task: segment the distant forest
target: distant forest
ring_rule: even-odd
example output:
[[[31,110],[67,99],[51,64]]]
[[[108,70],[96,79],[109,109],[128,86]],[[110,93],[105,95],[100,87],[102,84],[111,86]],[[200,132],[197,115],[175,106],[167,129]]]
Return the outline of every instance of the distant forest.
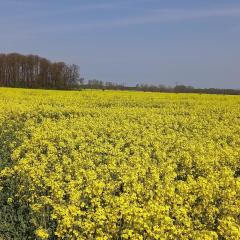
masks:
[[[16,53],[12,53],[8,54],[0,54],[0,86],[5,87],[41,88],[44,89],[59,89],[72,90],[91,89],[114,90],[133,90],[138,91],[161,92],[186,93],[198,93],[219,94],[240,95],[240,89],[229,89],[207,88],[195,88],[191,86],[177,85],[173,87],[169,86],[161,85],[138,84],[132,87],[121,84],[117,84],[112,82],[106,82],[94,79],[85,81],[84,78],[80,78],[80,69],[78,65],[74,64],[69,65],[64,62],[52,62],[49,60],[36,55],[24,55]]]
[[[95,80],[88,80],[87,83],[81,85],[81,88],[90,89],[115,90],[131,90],[135,91],[154,92],[176,93],[196,93],[203,94],[201,93],[212,94],[217,94],[236,95],[240,95],[240,89],[229,89],[209,88],[195,88],[191,86],[181,85],[177,85],[173,87],[171,86],[160,85],[156,86],[157,85],[141,84],[136,84],[138,85],[132,87],[119,84],[117,84],[110,82],[105,82],[97,80],[93,79]]]
[[[40,57],[36,55],[27,55],[27,56],[16,53],[12,53],[10,54],[0,54],[0,86],[11,87],[37,88],[46,88],[67,89],[72,87],[78,85],[79,77],[79,68],[76,64],[68,65],[63,62],[52,62],[47,59]]]

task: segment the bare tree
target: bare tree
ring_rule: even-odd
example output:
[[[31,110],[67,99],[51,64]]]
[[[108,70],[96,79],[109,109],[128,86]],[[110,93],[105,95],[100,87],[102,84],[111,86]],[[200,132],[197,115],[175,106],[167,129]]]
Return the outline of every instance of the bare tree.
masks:
[[[78,66],[74,64],[72,65],[68,65],[63,62],[53,62],[53,63],[46,59],[40,57],[36,55],[27,55],[27,56],[15,53],[9,54],[0,54],[0,86],[18,87],[39,88],[58,88],[62,89],[66,88],[70,88],[78,83],[80,75]]]

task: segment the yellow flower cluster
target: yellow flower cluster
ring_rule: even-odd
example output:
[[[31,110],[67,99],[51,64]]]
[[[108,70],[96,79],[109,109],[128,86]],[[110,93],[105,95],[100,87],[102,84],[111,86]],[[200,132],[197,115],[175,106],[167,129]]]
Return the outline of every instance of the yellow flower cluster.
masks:
[[[147,93],[112,91],[57,91],[12,89],[2,88],[0,92],[0,239],[63,239],[75,240],[94,239],[103,240],[114,239],[165,240],[186,239],[207,240],[228,239],[233,240],[240,239],[240,96]]]

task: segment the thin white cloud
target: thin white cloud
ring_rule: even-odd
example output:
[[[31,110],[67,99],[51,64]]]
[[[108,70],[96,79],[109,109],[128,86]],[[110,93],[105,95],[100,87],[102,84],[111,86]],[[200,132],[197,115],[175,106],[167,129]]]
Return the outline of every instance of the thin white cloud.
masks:
[[[73,26],[65,25],[66,26],[61,25],[59,30],[66,30],[73,31],[82,30],[89,29],[87,30],[98,29],[103,29],[124,27],[147,24],[156,24],[172,22],[181,22],[199,20],[214,19],[212,18],[240,17],[240,6],[233,8],[227,8],[205,9],[157,9],[149,11],[144,15],[138,16],[127,17],[118,19],[110,19],[106,21],[97,21],[77,23],[77,24]]]
[[[233,8],[227,8],[205,9],[157,9],[148,11],[143,15],[139,16],[125,17],[117,19],[111,19],[103,21],[97,19],[93,21],[89,22],[85,22],[77,23],[73,25],[69,26],[68,24],[59,26],[59,30],[68,31],[68,30],[72,32],[80,30],[104,29],[113,28],[124,27],[147,24],[156,24],[172,22],[182,22],[198,20],[203,20],[219,18],[226,18],[232,17],[236,18],[240,17],[240,6]]]
[[[94,19],[85,19],[80,22],[76,21],[72,23],[58,24],[56,22],[52,24],[50,22],[48,26],[39,24],[36,25],[37,33],[41,34],[46,33],[53,34],[58,33],[62,33],[66,34],[71,33],[88,30],[102,30],[112,28],[122,28],[140,25],[153,24],[158,24],[172,22],[186,22],[198,20],[205,20],[223,18],[240,18],[240,6],[233,7],[218,8],[204,9],[160,9],[146,10],[142,12],[142,15],[138,15],[129,17],[122,17],[118,19],[116,18],[117,17],[102,21],[98,16]],[[82,6],[82,10],[93,9],[112,8],[118,6],[114,4],[107,5],[97,4],[92,5],[88,5]],[[35,31],[29,25],[29,33],[31,36],[31,31]],[[67,9],[65,12],[70,12],[74,9]],[[26,23],[24,23],[22,27],[25,28]],[[64,13],[64,11],[63,12],[59,11],[58,14]],[[0,28],[3,27],[1,23],[0,24]],[[9,22],[8,27],[11,26]],[[75,11],[79,11],[80,8]],[[13,25],[16,25],[15,21]]]
[[[160,14],[165,20],[178,20],[191,19],[200,18],[219,17],[233,17],[240,16],[240,6],[233,8],[227,8],[207,9],[164,9],[154,10],[155,12]]]
[[[133,17],[116,20],[111,22],[107,24],[107,23],[101,24],[104,26],[111,26],[115,27],[120,26],[134,25],[145,24],[157,23],[168,22],[175,22],[182,21],[213,18],[224,17],[240,17],[240,5],[239,7],[233,8],[211,9],[193,9],[189,10],[181,9],[160,9],[151,11],[151,13],[143,16]]]

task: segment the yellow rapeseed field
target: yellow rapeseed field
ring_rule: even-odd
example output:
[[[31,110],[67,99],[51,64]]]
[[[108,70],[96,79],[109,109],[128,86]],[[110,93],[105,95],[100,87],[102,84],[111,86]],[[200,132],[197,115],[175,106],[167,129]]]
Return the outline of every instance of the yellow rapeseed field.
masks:
[[[0,239],[16,239],[111,240],[125,239],[198,240],[240,240],[240,96],[150,93],[111,91],[55,91],[14,89],[0,88]]]

